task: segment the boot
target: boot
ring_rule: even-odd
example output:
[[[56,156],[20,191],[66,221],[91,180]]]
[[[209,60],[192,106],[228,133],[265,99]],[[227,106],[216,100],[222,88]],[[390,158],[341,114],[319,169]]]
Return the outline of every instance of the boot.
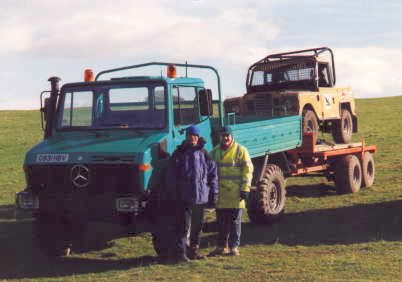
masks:
[[[199,253],[199,245],[193,245],[195,246],[191,246],[189,252],[189,256],[188,254],[189,259],[194,260],[204,259],[205,257],[205,256]]]
[[[231,248],[229,252],[229,255],[234,256],[239,256],[240,254],[240,253],[237,247],[233,247],[235,248]]]
[[[175,263],[177,264],[190,262],[190,261],[189,257],[185,254],[181,254],[177,256],[174,262]]]
[[[229,251],[227,247],[216,247],[216,249],[212,251],[212,252],[207,255],[210,257],[224,255],[230,254],[229,253]]]

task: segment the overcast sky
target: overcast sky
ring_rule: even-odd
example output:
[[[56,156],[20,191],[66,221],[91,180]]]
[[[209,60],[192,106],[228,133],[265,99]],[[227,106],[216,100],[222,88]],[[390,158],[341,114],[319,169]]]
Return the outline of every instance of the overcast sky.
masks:
[[[311,0],[268,1],[225,0],[217,1],[200,0],[174,1],[98,0],[94,1],[34,0],[28,1],[0,0],[0,109],[16,109],[39,108],[39,92],[49,89],[48,77],[56,75],[62,78],[63,83],[82,80],[84,68],[91,68],[96,72],[105,69],[154,61],[170,61],[212,65],[218,69],[222,77],[222,87],[225,96],[237,96],[245,93],[245,76],[248,66],[257,60],[271,53],[323,46],[331,47],[334,51],[337,73],[337,86],[351,86],[356,97],[374,97],[402,95],[402,0],[377,1]]]

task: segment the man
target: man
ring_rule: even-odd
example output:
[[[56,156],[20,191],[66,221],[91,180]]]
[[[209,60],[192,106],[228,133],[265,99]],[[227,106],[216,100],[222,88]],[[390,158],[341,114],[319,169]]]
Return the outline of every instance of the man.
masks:
[[[204,222],[204,207],[209,202],[215,202],[217,199],[218,191],[217,168],[215,163],[209,156],[206,150],[203,148],[205,143],[204,139],[200,137],[200,132],[197,126],[189,126],[186,131],[186,139],[176,150],[172,156],[172,161],[168,171],[168,184],[175,188],[176,194],[176,231],[177,262],[186,262],[190,259],[201,259],[205,257],[199,253],[200,240],[200,236]],[[187,250],[187,235],[190,228],[190,243],[189,250]]]
[[[216,208],[218,231],[218,237],[217,248],[209,255],[212,256],[227,254],[237,256],[240,254],[238,248],[240,244],[242,211],[245,207],[245,200],[247,199],[250,189],[253,171],[253,166],[247,149],[235,141],[230,128],[226,126],[222,128],[220,138],[220,144],[213,149],[211,156],[216,162],[218,167],[219,183],[219,197]]]

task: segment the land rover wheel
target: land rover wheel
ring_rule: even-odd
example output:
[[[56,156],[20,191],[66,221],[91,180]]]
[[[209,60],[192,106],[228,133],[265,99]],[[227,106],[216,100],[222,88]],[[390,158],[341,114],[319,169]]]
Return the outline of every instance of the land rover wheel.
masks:
[[[69,234],[69,232],[67,224],[59,221],[59,220],[54,218],[50,219],[42,216],[36,219],[33,223],[32,228],[33,239],[40,251],[45,255],[52,258],[70,255],[71,251],[71,244],[68,239],[66,234]]]
[[[257,189],[251,193],[247,207],[250,220],[256,223],[271,223],[276,221],[284,214],[285,198],[286,198],[285,181],[282,171],[277,165],[268,164],[265,169],[262,180],[258,184]]]
[[[349,110],[347,109],[342,109],[341,112],[340,116],[340,120],[334,122],[333,125],[332,132],[333,138],[336,143],[350,143],[352,139],[353,127],[353,122],[351,114]]]
[[[337,193],[341,194],[348,193],[355,193],[359,191],[361,186],[362,180],[362,170],[360,162],[358,158],[354,155],[346,155],[337,161],[336,165],[335,174],[335,182]]]
[[[362,159],[362,187],[370,187],[374,183],[375,173],[375,165],[373,157],[371,153],[369,152],[365,152]]]
[[[314,139],[317,137],[319,128],[317,117],[313,110],[305,109],[303,112],[302,119],[303,117],[303,132],[313,132],[315,138]]]

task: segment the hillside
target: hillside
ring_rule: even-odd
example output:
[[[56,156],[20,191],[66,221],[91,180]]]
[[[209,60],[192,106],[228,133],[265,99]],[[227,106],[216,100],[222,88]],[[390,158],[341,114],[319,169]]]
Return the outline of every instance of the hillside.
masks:
[[[86,281],[119,280],[161,281],[168,280],[172,281],[253,280],[287,280],[326,281],[333,280],[396,281],[400,279],[402,260],[402,112],[402,96],[386,98],[356,100],[359,119],[359,132],[354,139],[365,138],[367,144],[377,144],[376,165],[376,180],[373,186],[353,195],[337,195],[332,182],[328,182],[323,178],[299,177],[288,180],[286,211],[284,220],[271,226],[249,224],[246,216],[242,238],[241,256],[236,258],[226,257],[210,258],[185,265],[160,265],[155,263],[153,250],[148,235],[119,239],[110,248],[79,254],[56,261],[50,261],[40,255],[31,242],[30,221],[16,222],[13,218],[14,194],[24,188],[24,177],[22,169],[24,153],[42,138],[40,127],[40,114],[36,111],[0,111],[0,279],[22,279]],[[215,243],[215,233],[213,224],[209,224],[210,229],[204,235],[203,253],[212,250]],[[209,213],[208,218],[213,219],[213,215]]]

